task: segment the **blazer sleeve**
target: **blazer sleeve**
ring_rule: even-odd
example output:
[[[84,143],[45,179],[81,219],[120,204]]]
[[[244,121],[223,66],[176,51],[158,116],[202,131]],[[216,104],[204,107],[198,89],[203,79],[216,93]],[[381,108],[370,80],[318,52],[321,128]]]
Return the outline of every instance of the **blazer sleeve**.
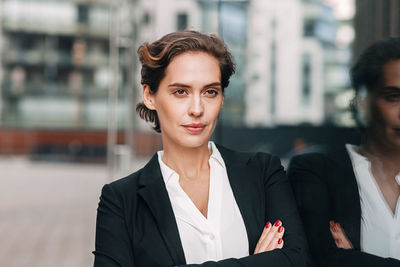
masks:
[[[242,267],[246,266],[251,267],[263,267],[267,266],[282,267],[299,267],[306,266],[307,258],[307,244],[304,232],[290,185],[279,159],[260,152],[256,156],[262,167],[264,165],[262,175],[265,197],[265,221],[269,220],[274,222],[275,220],[280,219],[285,227],[284,241],[284,245],[282,249],[276,249],[272,251],[257,254],[237,259],[227,259],[216,262],[206,262],[202,264],[192,264],[184,266],[199,267]]]
[[[294,157],[291,161],[288,172],[288,176],[292,185],[300,215],[302,219],[311,253],[317,266],[342,267],[364,266],[367,267],[400,267],[400,261],[390,258],[383,258],[354,249],[348,250],[337,248],[329,229],[330,214],[332,209],[330,201],[330,193],[326,178],[335,166],[324,154],[314,154],[302,155]]]
[[[123,212],[122,202],[120,198],[109,184],[108,184],[103,187],[97,212],[96,229],[95,251],[93,252],[95,256],[94,263],[94,267],[134,267],[132,242],[130,240]]]

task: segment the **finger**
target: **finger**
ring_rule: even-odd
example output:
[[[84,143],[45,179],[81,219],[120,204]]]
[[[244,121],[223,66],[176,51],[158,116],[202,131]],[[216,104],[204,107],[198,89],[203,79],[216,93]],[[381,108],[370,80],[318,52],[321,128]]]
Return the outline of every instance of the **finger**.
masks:
[[[254,253],[255,254],[259,253],[260,252],[259,248],[260,250],[260,245],[267,235],[270,231],[272,227],[272,224],[269,222],[267,222],[259,239],[256,245],[256,247]]]
[[[282,236],[284,236],[280,233],[276,233],[275,237],[274,237],[265,250],[266,251],[271,251],[275,249],[282,248],[281,244],[283,241]]]
[[[276,248],[279,249],[283,248],[284,242],[282,238],[280,239],[279,239],[277,243],[278,243]]]
[[[334,226],[332,227],[330,227],[330,231],[335,243],[338,248],[343,248],[340,246],[342,246],[340,241],[341,239],[340,235],[337,231]]]
[[[259,249],[263,252],[266,251],[270,251],[266,249],[269,247],[269,246],[271,242],[274,238],[276,234],[277,233],[280,226],[282,226],[282,222],[279,220],[275,222],[274,227],[273,225],[270,231],[265,238],[261,241]]]
[[[280,243],[281,241],[282,243],[282,239],[284,232],[284,227],[282,226],[280,226],[274,237],[270,243],[267,247],[266,250],[269,251],[273,250],[279,247]]]
[[[335,222],[332,224],[330,224],[330,231],[334,240],[336,245],[338,248],[349,249],[353,248],[352,244],[351,243],[348,239],[343,229],[340,224],[341,223],[335,223]]]
[[[340,233],[337,232],[334,228],[330,228],[331,236],[332,234],[333,239],[339,239],[341,238]]]
[[[341,244],[342,248],[346,249],[350,249],[354,247],[352,245],[351,243],[347,237],[347,236],[342,228],[340,223],[337,223],[336,226],[336,233],[337,231],[339,238],[340,236]]]
[[[346,249],[353,249],[353,246],[351,242],[347,240],[346,240],[343,245],[343,248]]]
[[[283,237],[285,230],[285,229],[282,225],[280,226],[279,226],[277,231],[276,233],[276,237],[281,238]]]
[[[335,239],[335,243],[338,248],[343,248],[343,245],[341,239]]]
[[[271,230],[268,234],[262,241],[260,248],[265,251],[265,250],[269,245],[277,233],[280,228],[282,224],[280,220],[277,220],[273,226],[272,226]]]

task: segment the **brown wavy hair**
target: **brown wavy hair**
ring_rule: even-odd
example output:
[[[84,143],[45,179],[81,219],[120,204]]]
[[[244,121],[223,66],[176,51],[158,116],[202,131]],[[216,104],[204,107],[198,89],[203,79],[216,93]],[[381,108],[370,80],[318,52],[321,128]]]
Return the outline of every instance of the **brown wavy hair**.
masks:
[[[165,35],[160,39],[151,43],[144,43],[139,47],[137,52],[142,66],[141,71],[141,85],[147,84],[150,88],[151,93],[156,93],[158,89],[161,80],[164,78],[166,69],[174,57],[186,52],[204,52],[214,57],[218,60],[221,73],[221,82],[222,92],[229,84],[229,80],[236,68],[233,57],[228,50],[226,45],[222,39],[215,35],[209,35],[194,31],[179,31]],[[154,123],[154,131],[161,132],[159,119],[156,111],[148,109],[142,101],[136,105],[136,111],[140,117],[146,121]]]

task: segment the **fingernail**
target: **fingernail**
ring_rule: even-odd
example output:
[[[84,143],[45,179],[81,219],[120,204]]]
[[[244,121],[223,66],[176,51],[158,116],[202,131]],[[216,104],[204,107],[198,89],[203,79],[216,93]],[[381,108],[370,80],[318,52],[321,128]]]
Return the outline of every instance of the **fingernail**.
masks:
[[[281,221],[279,220],[277,220],[274,225],[276,227],[280,225],[281,225]]]
[[[278,228],[278,232],[281,233],[283,231],[283,227],[281,226]]]
[[[283,240],[280,238],[279,237],[278,244],[281,244]]]
[[[330,221],[330,223],[329,221],[330,227],[334,227],[334,221]]]
[[[265,226],[265,228],[267,228],[268,229],[271,225],[270,221],[269,223],[268,221]]]

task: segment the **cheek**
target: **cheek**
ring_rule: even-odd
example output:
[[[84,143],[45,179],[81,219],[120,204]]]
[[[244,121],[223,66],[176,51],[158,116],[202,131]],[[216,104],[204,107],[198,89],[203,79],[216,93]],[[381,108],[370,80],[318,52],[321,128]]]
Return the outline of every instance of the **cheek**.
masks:
[[[157,103],[157,107],[156,108],[160,122],[161,126],[162,125],[164,120],[165,127],[172,126],[173,126],[182,122],[182,121],[185,116],[187,109],[186,104],[181,101],[176,101],[172,100],[168,101],[163,99],[165,101],[161,101]]]
[[[382,126],[399,124],[398,123],[399,119],[399,107],[398,105],[388,104],[378,104],[373,112],[375,124],[382,125]]]
[[[210,111],[210,116],[215,117],[213,118],[217,118],[221,110],[222,106],[222,102],[218,104],[213,106],[209,109]]]
[[[173,119],[174,112],[173,111],[173,105],[172,105],[166,101],[159,101],[161,102],[157,102],[156,109],[161,125],[163,121],[169,121]]]

